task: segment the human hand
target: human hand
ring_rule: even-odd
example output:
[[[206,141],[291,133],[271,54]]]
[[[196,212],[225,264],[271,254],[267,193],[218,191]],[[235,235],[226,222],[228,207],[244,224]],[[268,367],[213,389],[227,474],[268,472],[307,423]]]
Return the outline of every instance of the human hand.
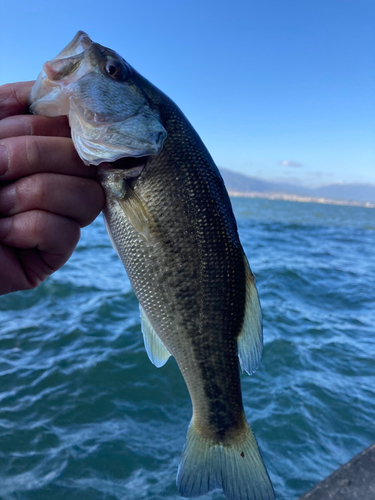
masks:
[[[80,228],[90,224],[103,208],[105,201],[104,193],[101,187],[96,181],[96,168],[84,165],[75,150],[71,138],[67,117],[57,117],[53,118],[23,114],[27,112],[27,99],[34,82],[22,82],[0,86],[0,295],[15,291],[35,288],[50,275],[63,266],[72,253],[80,237]]]

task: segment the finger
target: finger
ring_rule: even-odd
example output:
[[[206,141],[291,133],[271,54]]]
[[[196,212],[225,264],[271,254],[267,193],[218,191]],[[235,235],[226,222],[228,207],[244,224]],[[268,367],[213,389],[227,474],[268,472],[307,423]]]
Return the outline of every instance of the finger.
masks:
[[[35,81],[30,81],[26,82],[22,82],[14,83],[7,84],[0,86],[0,120],[8,116],[17,115],[22,114],[28,111],[27,100],[34,82]]]
[[[30,284],[27,277],[26,277],[17,251],[5,245],[0,245],[0,295],[7,294],[12,292],[34,288],[34,286]]]
[[[86,166],[79,157],[75,149],[71,139],[64,137],[49,137],[23,136],[4,139],[0,141],[0,181],[6,181],[15,179],[36,173],[44,172],[59,173],[69,175],[94,178],[96,175],[96,168],[91,166]]]
[[[13,278],[12,289],[20,289],[20,282],[25,288],[34,288],[48,276],[61,267],[68,259],[72,253],[79,239],[80,231],[78,223],[68,218],[42,211],[33,211],[15,215],[16,216],[0,220],[0,242],[9,247],[16,247],[16,250],[3,252],[3,256],[8,259],[9,264],[13,264]],[[16,256],[18,261],[18,268],[14,269],[15,260],[10,261],[12,254]],[[24,278],[22,283],[22,274]]]
[[[66,116],[52,117],[29,115],[18,115],[5,118],[0,121],[0,139],[27,135],[42,136],[51,136],[70,137],[71,133],[67,117]]]
[[[0,189],[0,213],[7,216],[12,216],[19,213],[38,209],[74,219],[83,227],[91,223],[97,216],[103,208],[105,201],[103,189],[95,180],[58,174],[45,173],[32,175],[21,179]]]

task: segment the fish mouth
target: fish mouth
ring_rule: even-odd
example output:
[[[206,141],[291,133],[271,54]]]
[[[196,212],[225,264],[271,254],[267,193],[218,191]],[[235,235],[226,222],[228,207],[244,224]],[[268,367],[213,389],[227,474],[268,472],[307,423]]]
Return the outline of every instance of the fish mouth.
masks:
[[[43,114],[47,116],[67,115],[69,111],[69,101],[68,97],[64,95],[61,89],[61,83],[60,78],[50,80],[47,73],[52,77],[57,76],[59,72],[57,68],[52,66],[61,65],[59,66],[69,65],[67,62],[72,59],[76,59],[77,66],[81,66],[84,53],[93,43],[89,36],[84,31],[79,31],[73,39],[57,56],[43,65],[43,69],[39,75],[32,89],[28,99],[28,105],[31,113],[38,114]],[[59,102],[54,103],[55,99]]]
[[[165,140],[168,134],[163,125],[158,111],[151,105],[146,96],[131,79],[132,72],[126,73],[124,79],[114,80],[102,67],[110,55],[110,68],[124,67],[128,64],[114,52],[93,42],[86,33],[80,31],[74,38],[56,57],[45,63],[30,93],[28,103],[30,113],[48,116],[68,115],[73,143],[84,164],[97,166],[103,163],[112,163],[112,169],[132,170],[132,163],[138,160],[119,161],[127,157],[131,158],[157,156],[161,151]]]

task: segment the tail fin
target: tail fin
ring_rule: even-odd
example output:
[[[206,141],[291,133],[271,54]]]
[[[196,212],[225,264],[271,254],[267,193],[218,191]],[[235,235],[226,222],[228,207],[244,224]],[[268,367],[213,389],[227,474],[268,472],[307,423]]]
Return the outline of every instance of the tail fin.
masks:
[[[201,496],[216,488],[222,488],[227,500],[275,500],[274,492],[269,478],[258,449],[256,440],[249,426],[243,439],[231,445],[223,445],[215,443],[201,436],[196,430],[192,421],[187,434],[186,443],[177,475],[177,486],[182,497],[190,498]]]

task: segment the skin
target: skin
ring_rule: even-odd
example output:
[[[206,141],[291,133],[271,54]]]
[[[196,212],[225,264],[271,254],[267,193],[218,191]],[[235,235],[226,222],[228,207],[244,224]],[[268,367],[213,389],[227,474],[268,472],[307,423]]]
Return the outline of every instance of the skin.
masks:
[[[85,166],[75,151],[70,135],[70,129],[66,117],[51,118],[27,114],[27,99],[34,82],[21,82],[0,86],[0,295],[20,290],[32,289],[36,287],[55,271],[62,267],[69,258],[77,244],[80,236],[80,229],[93,221],[103,208],[105,201],[103,189],[96,181],[96,168]]]

